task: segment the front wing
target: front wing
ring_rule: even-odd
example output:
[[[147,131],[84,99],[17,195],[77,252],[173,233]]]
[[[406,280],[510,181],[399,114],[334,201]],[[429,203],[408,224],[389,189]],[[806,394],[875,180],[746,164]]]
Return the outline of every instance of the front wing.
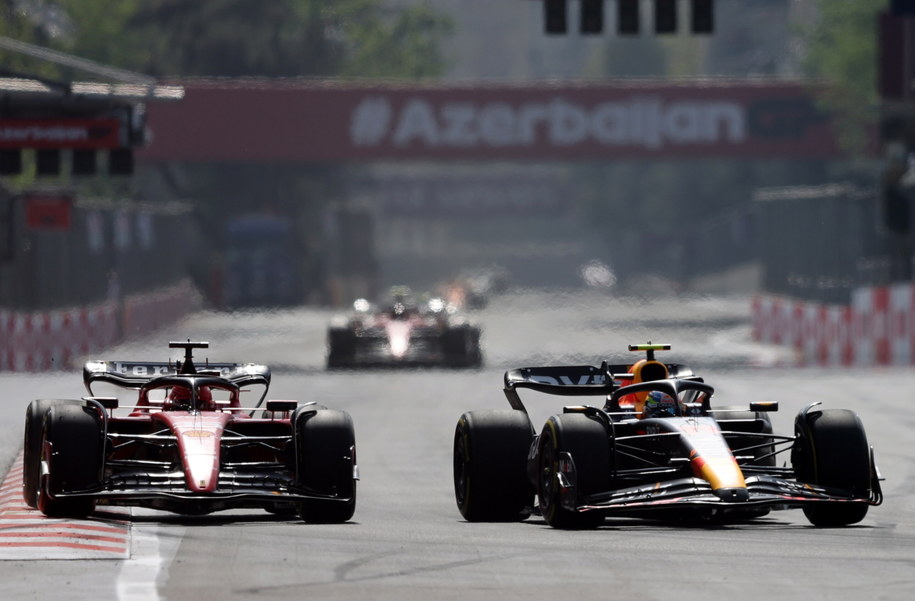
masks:
[[[797,508],[818,503],[844,503],[878,505],[883,501],[878,482],[868,498],[857,498],[849,496],[847,491],[805,484],[771,475],[758,475],[746,478],[748,497],[741,501],[731,501],[720,498],[707,482],[698,478],[681,478],[590,495],[580,505],[576,499],[574,485],[562,486],[561,504],[567,509],[581,512],[596,511],[624,514],[676,509],[680,510],[693,509],[712,514],[743,513],[752,513],[760,510]]]
[[[389,339],[381,337],[371,337],[357,338],[354,350],[353,363],[372,364],[423,363],[440,363],[446,360],[443,346],[439,336],[433,336],[415,337],[411,339],[409,350],[401,357],[397,357],[391,352]]]
[[[206,513],[227,509],[261,507],[295,503],[313,499],[337,501],[344,503],[353,500],[348,496],[343,496],[334,491],[320,491],[308,489],[282,476],[241,475],[232,473],[221,473],[216,491],[203,493],[192,491],[186,486],[183,471],[166,473],[121,474],[106,481],[103,487],[89,490],[60,492],[53,496],[61,498],[91,497],[101,505],[143,506],[180,513]]]

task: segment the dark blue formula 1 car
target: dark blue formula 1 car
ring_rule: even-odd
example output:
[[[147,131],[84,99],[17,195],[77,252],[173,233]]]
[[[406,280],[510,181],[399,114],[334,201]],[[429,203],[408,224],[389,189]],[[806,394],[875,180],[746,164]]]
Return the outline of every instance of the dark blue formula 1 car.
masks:
[[[630,345],[630,350],[647,352],[645,359],[621,365],[532,367],[507,371],[504,390],[511,409],[467,412],[459,419],[454,437],[453,462],[456,502],[463,517],[470,521],[510,521],[523,519],[538,511],[550,525],[559,528],[596,527],[608,516],[672,519],[740,521],[762,516],[771,510],[801,508],[815,526],[841,526],[861,522],[870,507],[882,503],[879,473],[860,418],[850,410],[823,408],[816,402],[797,413],[793,437],[774,434],[768,412],[778,410],[775,402],[750,403],[745,409],[717,408],[712,404],[714,389],[684,365],[663,363],[655,359],[655,351],[669,349],[669,345]],[[547,420],[538,436],[517,391],[524,388],[555,395],[602,398],[601,405],[570,405]]]

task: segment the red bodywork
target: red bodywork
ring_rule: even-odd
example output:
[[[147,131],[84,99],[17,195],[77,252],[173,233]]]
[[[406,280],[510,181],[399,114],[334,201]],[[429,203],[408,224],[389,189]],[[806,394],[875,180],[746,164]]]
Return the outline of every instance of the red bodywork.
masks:
[[[271,376],[264,365],[215,364],[199,371],[181,372],[178,365],[158,363],[89,362],[84,369],[84,381],[91,396],[70,403],[82,403],[100,439],[86,441],[85,447],[99,450],[84,455],[79,442],[67,435],[65,427],[41,443],[42,474],[54,470],[48,467],[64,453],[93,463],[100,454],[101,463],[91,486],[70,486],[64,478],[50,487],[44,481],[38,487],[51,503],[79,499],[91,499],[93,503],[116,505],[136,505],[189,514],[201,514],[230,508],[257,507],[279,512],[294,510],[309,499],[354,504],[354,497],[342,491],[340,482],[357,479],[354,440],[339,443],[340,453],[329,460],[343,463],[335,473],[345,475],[333,483],[311,482],[300,467],[303,440],[307,438],[296,424],[304,424],[316,413],[341,414],[320,406],[289,401],[264,401]],[[114,397],[94,396],[92,384],[109,383],[127,392],[136,390],[135,402],[123,405]],[[262,385],[263,393],[246,407],[241,404],[241,392]],[[328,439],[325,444],[340,442]]]

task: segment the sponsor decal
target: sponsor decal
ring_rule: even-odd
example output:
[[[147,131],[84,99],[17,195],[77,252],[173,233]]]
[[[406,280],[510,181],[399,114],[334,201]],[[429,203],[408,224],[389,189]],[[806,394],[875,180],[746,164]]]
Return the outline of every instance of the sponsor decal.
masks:
[[[251,160],[332,161],[418,158],[428,160],[509,158],[574,160],[589,157],[715,157],[790,156],[833,157],[842,155],[830,127],[831,118],[815,105],[815,82],[762,82],[751,80],[677,82],[673,83],[597,84],[532,83],[528,85],[353,85],[277,84],[189,83],[182,103],[157,103],[149,108],[149,128],[157,134],[150,144],[138,152],[138,160]],[[245,145],[232,143],[241,134]],[[317,137],[325,143],[309,143]]]
[[[103,371],[136,377],[149,377],[176,374],[175,364],[159,363],[139,363],[116,361],[106,363],[102,362],[94,367],[93,371]],[[236,371],[237,365],[226,365],[208,364],[200,367],[210,371],[218,370],[221,375],[225,377]],[[262,367],[253,365],[243,367],[240,371],[251,374],[262,373]]]
[[[208,438],[214,435],[212,432],[204,430],[190,430],[183,432],[184,437],[201,438]]]
[[[136,364],[119,362],[115,361],[110,364],[112,367],[111,372],[120,374],[141,377],[154,376],[170,374],[174,374],[175,370],[174,366],[166,364]]]
[[[113,119],[61,119],[57,120],[0,120],[0,148],[113,148],[121,146],[119,121]]]
[[[668,146],[729,143],[738,144],[747,139],[747,118],[744,107],[738,102],[722,100],[688,100],[666,101],[658,95],[635,95],[626,99],[587,105],[558,96],[545,101],[514,104],[496,101],[481,103],[455,101],[435,103],[419,96],[409,98],[397,109],[385,96],[368,96],[357,105],[351,116],[350,133],[352,143],[358,147],[393,146],[397,148],[420,146],[451,149],[531,147],[545,144],[560,148],[592,143],[608,146],[637,147],[655,150]]]
[[[540,375],[531,375],[530,381],[541,384],[558,385],[574,385],[578,386],[589,385],[604,385],[606,382],[606,377],[600,374],[590,375],[586,374],[578,377],[577,382],[568,376],[560,376],[556,378],[550,376]]]

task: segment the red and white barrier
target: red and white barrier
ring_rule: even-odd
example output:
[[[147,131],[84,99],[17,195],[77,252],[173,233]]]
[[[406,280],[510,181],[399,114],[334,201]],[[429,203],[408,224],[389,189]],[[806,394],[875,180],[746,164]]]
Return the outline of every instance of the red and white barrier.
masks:
[[[863,288],[853,292],[851,305],[830,305],[772,296],[758,296],[752,302],[752,335],[755,341],[794,348],[798,364],[831,366],[915,365],[915,284],[906,283],[887,287]]]
[[[0,347],[0,370],[13,371],[44,371],[68,367],[72,359],[93,349],[113,345],[117,340],[117,308],[115,303],[104,303],[87,307],[43,312],[25,313],[0,310],[0,330],[4,339]]]
[[[123,303],[107,302],[85,307],[39,312],[19,312],[0,309],[0,371],[35,372],[72,368],[72,361],[91,352],[112,346],[125,338],[145,334],[179,319],[197,306],[197,294],[189,282],[182,283],[150,293],[130,296]]]

